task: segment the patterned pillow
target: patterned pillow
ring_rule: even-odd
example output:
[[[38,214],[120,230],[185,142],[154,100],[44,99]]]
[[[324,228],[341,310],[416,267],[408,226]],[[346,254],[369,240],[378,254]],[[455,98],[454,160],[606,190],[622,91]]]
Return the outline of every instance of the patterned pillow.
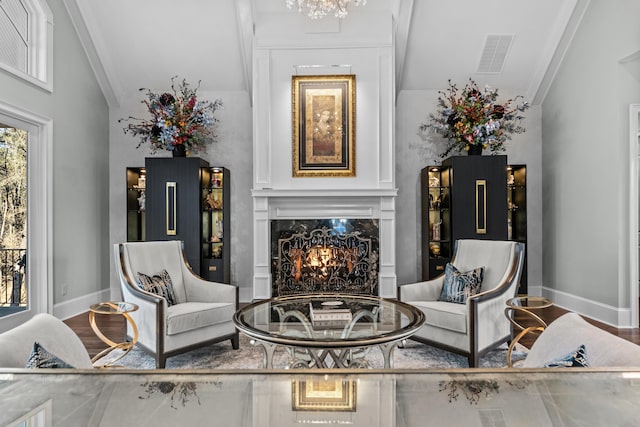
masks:
[[[142,290],[156,294],[166,299],[168,306],[177,305],[177,301],[171,279],[167,271],[163,269],[161,272],[151,276],[138,272],[138,285]]]
[[[25,366],[27,368],[74,368],[74,367],[48,351],[37,342],[34,342],[33,347]]]
[[[586,348],[584,344],[579,346],[577,350],[571,353],[559,358],[553,360],[544,365],[543,367],[588,367],[589,365],[587,359]]]
[[[477,268],[464,273],[459,272],[457,268],[448,262],[445,267],[445,276],[441,293],[439,300],[442,301],[462,304],[466,303],[467,298],[478,293],[482,283],[484,271],[484,267]]]

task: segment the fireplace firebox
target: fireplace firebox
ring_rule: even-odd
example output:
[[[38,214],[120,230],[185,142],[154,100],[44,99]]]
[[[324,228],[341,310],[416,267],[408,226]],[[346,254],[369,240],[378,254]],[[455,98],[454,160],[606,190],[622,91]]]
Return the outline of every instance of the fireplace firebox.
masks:
[[[336,292],[347,294],[355,294],[378,295],[378,285],[379,227],[377,219],[325,219],[311,220],[271,220],[271,249],[273,286],[272,295],[277,296],[300,294]]]

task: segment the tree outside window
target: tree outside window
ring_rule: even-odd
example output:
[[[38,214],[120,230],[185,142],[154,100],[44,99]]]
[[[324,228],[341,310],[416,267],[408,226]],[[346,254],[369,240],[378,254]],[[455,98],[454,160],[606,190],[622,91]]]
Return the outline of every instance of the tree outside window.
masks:
[[[26,307],[27,299],[25,281],[27,218],[27,132],[19,129],[0,127],[0,306]]]

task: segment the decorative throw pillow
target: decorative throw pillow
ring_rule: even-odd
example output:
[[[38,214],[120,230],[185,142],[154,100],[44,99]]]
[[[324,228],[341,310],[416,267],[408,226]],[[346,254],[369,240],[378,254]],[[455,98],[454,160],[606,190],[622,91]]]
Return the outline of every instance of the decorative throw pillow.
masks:
[[[544,365],[543,367],[588,367],[589,365],[587,359],[586,348],[584,344],[579,346],[577,350],[571,353],[559,358],[553,360]]]
[[[48,351],[37,342],[34,342],[33,347],[25,366],[27,368],[74,368],[74,367]]]
[[[160,273],[155,274],[151,276],[138,272],[138,286],[145,291],[156,294],[166,299],[168,306],[177,305],[177,301],[171,279],[167,271],[163,269]]]
[[[445,268],[445,276],[441,293],[439,300],[441,301],[465,304],[467,298],[478,293],[482,283],[484,271],[484,266],[462,273],[454,266],[447,262]]]

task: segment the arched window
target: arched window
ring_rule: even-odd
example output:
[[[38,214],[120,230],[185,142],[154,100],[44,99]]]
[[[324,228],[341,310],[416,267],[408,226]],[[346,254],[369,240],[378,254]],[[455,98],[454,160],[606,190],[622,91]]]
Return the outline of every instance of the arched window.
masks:
[[[53,16],[45,0],[0,0],[0,68],[36,85],[52,91],[53,23]]]

